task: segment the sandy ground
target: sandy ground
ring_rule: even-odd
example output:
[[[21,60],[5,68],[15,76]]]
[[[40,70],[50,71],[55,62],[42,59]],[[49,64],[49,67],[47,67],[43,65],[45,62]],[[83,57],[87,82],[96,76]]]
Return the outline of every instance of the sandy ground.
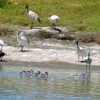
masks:
[[[53,43],[55,44],[45,41],[47,42],[36,42],[35,46],[36,45],[41,46],[39,47],[34,47],[34,44],[32,48],[31,44],[30,46],[24,48],[24,50],[27,50],[24,52],[20,52],[20,47],[16,47],[10,46],[3,47],[3,51],[8,55],[4,56],[3,60],[7,60],[7,59],[15,61],[17,60],[19,61],[34,62],[60,62],[58,61],[63,62],[67,62],[75,64],[80,64],[85,65],[85,63],[78,62],[78,57],[76,51],[76,46],[74,46],[71,44],[61,45],[63,44],[57,43]],[[90,49],[91,53],[91,57],[93,61],[92,60],[92,65],[100,65],[100,46],[96,44],[94,44],[90,46],[84,46],[84,48],[86,51],[87,53]],[[82,59],[83,58],[80,58],[80,62]],[[31,49],[30,47],[31,46]],[[44,47],[46,48],[43,48]],[[84,58],[85,60],[85,57]]]

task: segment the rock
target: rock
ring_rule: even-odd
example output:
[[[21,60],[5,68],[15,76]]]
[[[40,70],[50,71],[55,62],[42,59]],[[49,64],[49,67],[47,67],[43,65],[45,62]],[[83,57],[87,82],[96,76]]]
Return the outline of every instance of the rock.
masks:
[[[31,35],[34,36],[41,32],[47,32],[55,34],[61,32],[66,33],[64,32],[68,32],[68,30],[64,27],[58,27],[54,28],[50,27],[36,27],[38,28],[29,29],[21,30],[23,34],[27,35]]]

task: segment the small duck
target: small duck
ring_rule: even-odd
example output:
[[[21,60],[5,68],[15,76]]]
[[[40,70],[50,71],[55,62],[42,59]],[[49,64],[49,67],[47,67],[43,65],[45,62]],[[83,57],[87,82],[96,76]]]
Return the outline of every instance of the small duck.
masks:
[[[36,77],[40,77],[41,72],[39,71],[36,73],[35,74]]]
[[[39,76],[42,78],[43,78],[47,79],[49,74],[50,73],[47,72],[43,73]]]
[[[29,70],[31,71],[26,71],[31,75],[34,73],[33,70]]]
[[[75,74],[74,76],[73,74],[73,79],[75,80],[79,80],[81,78],[80,75]]]
[[[28,71],[24,71],[20,72],[20,75],[29,75],[31,73]]]

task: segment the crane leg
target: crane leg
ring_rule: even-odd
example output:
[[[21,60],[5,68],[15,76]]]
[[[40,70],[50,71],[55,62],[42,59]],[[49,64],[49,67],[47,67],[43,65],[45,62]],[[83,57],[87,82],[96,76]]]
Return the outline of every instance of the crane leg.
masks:
[[[1,56],[1,60],[2,62],[2,58]]]
[[[33,21],[31,24],[31,30],[33,27]]]
[[[23,46],[21,46],[21,52],[23,52]]]
[[[78,56],[78,62],[79,60],[79,54]]]
[[[82,62],[83,60],[83,55],[82,57]]]
[[[90,63],[89,65],[89,72],[90,70]]]
[[[2,51],[2,45],[1,47],[1,53]]]

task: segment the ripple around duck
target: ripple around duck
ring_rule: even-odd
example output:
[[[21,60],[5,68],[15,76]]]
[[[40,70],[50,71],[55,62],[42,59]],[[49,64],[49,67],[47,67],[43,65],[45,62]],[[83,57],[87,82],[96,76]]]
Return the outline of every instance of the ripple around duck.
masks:
[[[73,69],[68,67],[68,69],[59,68],[55,68],[37,67],[29,67],[21,66],[21,68],[19,64],[19,66],[8,66],[6,67],[3,65],[0,71],[0,99],[3,100],[32,100],[33,97],[34,99],[35,100],[73,100],[98,100],[100,99],[99,93],[100,95],[100,72],[99,74],[98,70],[91,70],[90,77],[85,80],[74,80],[73,77],[74,74],[77,74],[77,71],[79,71],[78,74],[81,75],[82,73],[86,73],[86,69],[84,68],[78,70],[78,67]],[[38,78],[33,75],[34,76],[26,75],[20,76],[20,71],[27,70],[27,71],[29,70],[32,69],[37,72],[39,70],[42,72],[48,71],[50,74],[49,78],[48,79],[42,78]]]

